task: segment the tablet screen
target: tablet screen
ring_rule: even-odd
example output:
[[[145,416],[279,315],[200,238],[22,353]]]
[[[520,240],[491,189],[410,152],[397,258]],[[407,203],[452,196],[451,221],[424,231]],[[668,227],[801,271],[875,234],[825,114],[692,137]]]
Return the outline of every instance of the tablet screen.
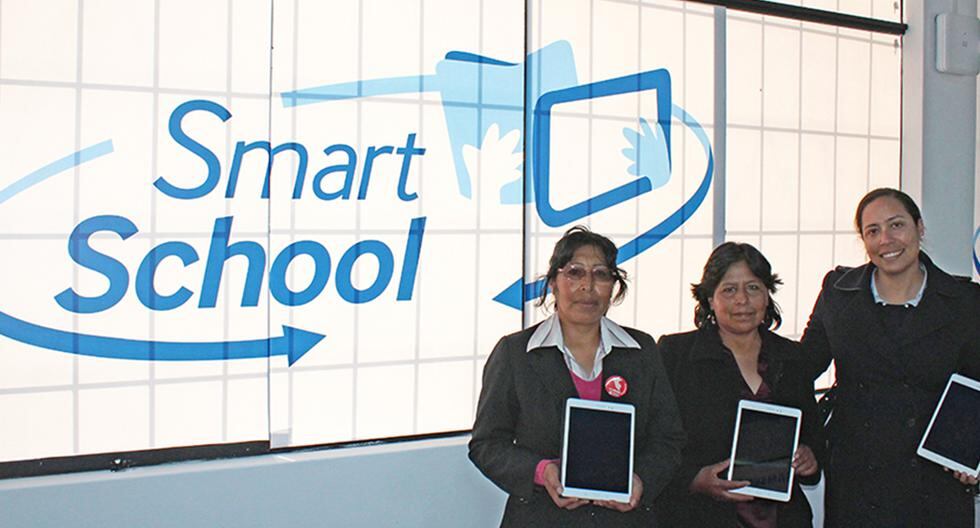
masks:
[[[741,419],[738,435],[731,480],[751,481],[751,487],[778,492],[787,492],[790,488],[790,471],[797,429],[797,418],[744,408],[741,411]]]
[[[599,490],[618,493],[627,493],[631,477],[630,463],[631,445],[631,415],[627,413],[570,407],[567,433],[565,487]]]
[[[921,446],[968,468],[980,468],[980,392],[962,384],[953,382],[949,386],[945,397],[933,421],[927,437]]]

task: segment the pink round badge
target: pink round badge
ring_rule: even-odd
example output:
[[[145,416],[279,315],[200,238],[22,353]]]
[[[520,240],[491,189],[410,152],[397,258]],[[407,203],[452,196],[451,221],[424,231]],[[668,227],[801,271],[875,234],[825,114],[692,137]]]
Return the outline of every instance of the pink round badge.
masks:
[[[612,376],[607,379],[604,386],[606,393],[615,398],[619,398],[625,395],[628,390],[628,385],[625,379],[617,375],[616,376]]]

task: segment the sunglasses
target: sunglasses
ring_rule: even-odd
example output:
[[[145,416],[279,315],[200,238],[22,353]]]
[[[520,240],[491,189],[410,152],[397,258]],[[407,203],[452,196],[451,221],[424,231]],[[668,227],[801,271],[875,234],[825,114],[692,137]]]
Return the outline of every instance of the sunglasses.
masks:
[[[596,266],[590,269],[578,264],[571,263],[558,270],[564,277],[572,282],[578,283],[586,279],[587,276],[591,275],[593,281],[600,284],[610,284],[616,280],[618,276],[616,272],[605,266]]]

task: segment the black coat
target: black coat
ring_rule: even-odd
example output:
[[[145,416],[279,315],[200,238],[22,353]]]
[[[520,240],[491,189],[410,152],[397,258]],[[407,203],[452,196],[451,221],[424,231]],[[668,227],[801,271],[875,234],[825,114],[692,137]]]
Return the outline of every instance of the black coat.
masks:
[[[699,469],[720,462],[730,457],[737,409],[745,383],[733,356],[724,348],[715,325],[705,325],[700,330],[660,337],[659,343],[688,438],[683,454],[683,462],[668,490],[658,499],[657,510],[666,526],[700,528],[722,527],[729,528],[736,526],[736,512],[734,503],[716,501],[704,495],[689,493],[688,488]],[[784,338],[768,331],[762,331],[762,352],[769,366],[763,377],[771,392],[771,403],[799,408],[803,413],[800,443],[807,445],[821,458],[822,428],[817,414],[812,382],[798,343]],[[779,503],[777,518],[780,527],[812,527],[811,508],[795,480],[790,503]],[[820,479],[818,473],[812,480]]]
[[[655,342],[649,335],[630,328],[624,328],[641,346],[640,350],[615,347],[603,360],[603,380],[618,375],[628,382],[628,391],[622,398],[612,398],[603,391],[602,400],[629,403],[635,405],[635,449],[634,472],[642,479],[644,491],[639,508],[625,514],[597,506],[585,506],[571,511],[559,509],[544,489],[533,482],[536,466],[540,460],[560,458],[565,400],[579,397],[561,352],[554,346],[525,351],[535,326],[500,339],[487,361],[468,455],[481,472],[509,495],[501,525],[524,527],[631,526],[648,528],[658,526],[652,510],[653,501],[670,479],[679,464],[684,435],[670,388]]]
[[[850,268],[839,267],[827,275],[802,340],[815,377],[834,359],[838,384],[836,405],[827,432],[831,447],[827,465],[826,511],[827,527],[939,526],[973,528],[974,506],[970,491],[939,466],[916,455],[917,447],[949,376],[955,371],[980,380],[980,287],[967,279],[952,277],[935,266],[923,252],[919,255],[927,271],[926,287],[920,303],[911,312],[898,337],[886,331],[882,307],[875,304],[869,288],[873,265]]]

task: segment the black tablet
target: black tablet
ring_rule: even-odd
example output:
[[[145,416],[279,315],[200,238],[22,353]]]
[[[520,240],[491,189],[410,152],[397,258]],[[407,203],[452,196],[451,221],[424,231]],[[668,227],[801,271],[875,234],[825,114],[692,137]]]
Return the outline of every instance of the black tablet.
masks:
[[[633,405],[571,398],[566,401],[564,434],[561,471],[562,476],[563,496],[580,498],[629,502],[632,491],[634,433],[635,410]]]
[[[919,445],[917,452],[920,456],[954,470],[977,476],[980,471],[980,382],[958,374],[953,374],[948,381],[943,394]]]
[[[754,401],[743,400],[739,403],[727,480],[750,481],[749,486],[732,490],[732,492],[785,502],[790,501],[794,471],[792,460],[798,445],[802,413],[799,409]]]

